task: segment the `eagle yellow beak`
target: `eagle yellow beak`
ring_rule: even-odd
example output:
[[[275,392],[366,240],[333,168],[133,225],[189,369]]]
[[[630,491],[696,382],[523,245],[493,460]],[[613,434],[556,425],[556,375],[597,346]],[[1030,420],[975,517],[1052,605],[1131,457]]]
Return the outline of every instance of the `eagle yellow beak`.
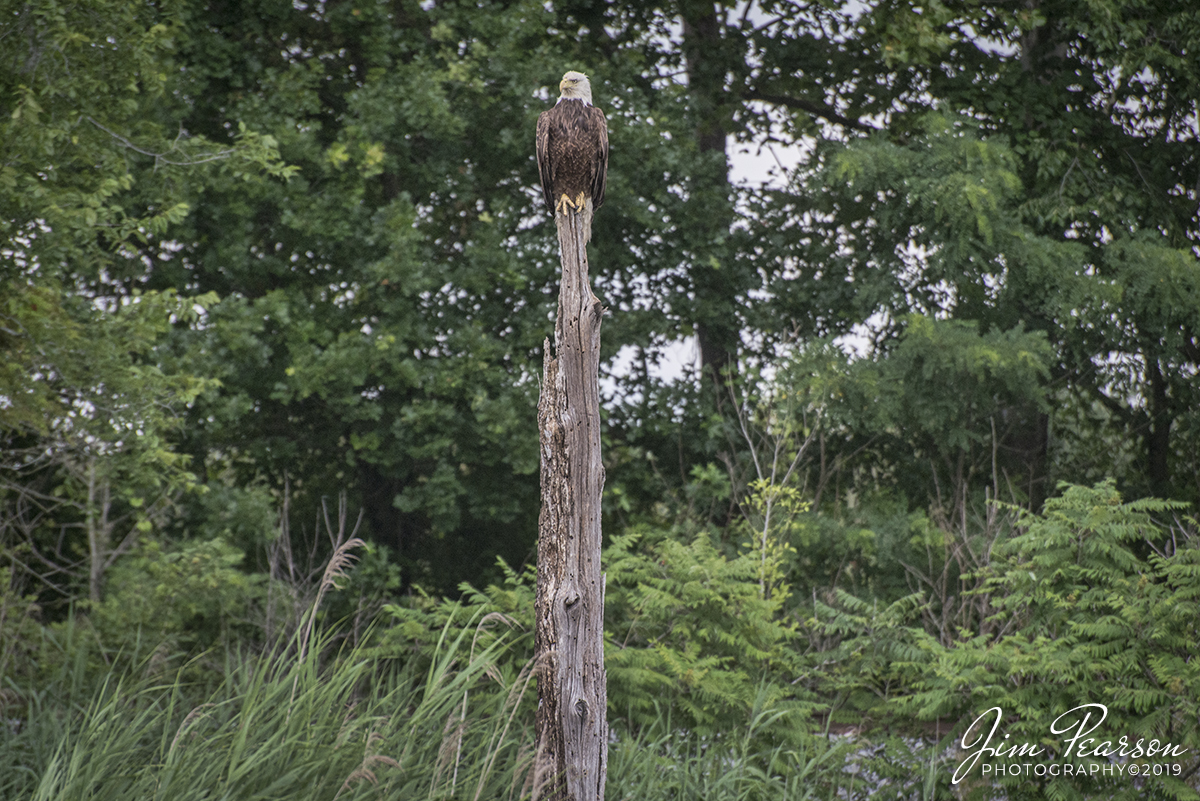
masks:
[[[564,91],[567,86],[568,86],[569,82],[567,79],[563,79],[559,85],[560,92]]]

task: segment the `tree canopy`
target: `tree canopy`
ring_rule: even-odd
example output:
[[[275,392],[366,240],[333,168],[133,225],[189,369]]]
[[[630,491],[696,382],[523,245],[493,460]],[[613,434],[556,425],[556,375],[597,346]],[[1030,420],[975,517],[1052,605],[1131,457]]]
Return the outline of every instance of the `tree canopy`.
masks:
[[[1129,685],[1121,714],[1150,731],[1137,699],[1184,693],[1169,715],[1194,712],[1193,679],[1168,677],[1194,639],[1167,602],[1187,603],[1200,485],[1200,8],[1158,0],[699,2],[296,0],[31,1],[0,10],[0,566],[6,570],[4,603],[35,605],[49,627],[88,614],[103,638],[146,626],[186,648],[218,647],[262,616],[261,635],[312,620],[326,595],[319,563],[341,554],[326,613],[361,622],[405,596],[393,618],[432,629],[437,597],[469,582],[510,586],[533,559],[538,505],[538,377],[558,284],[555,232],[538,190],[533,127],[566,69],[586,71],[611,127],[608,195],[594,222],[592,270],[604,306],[605,528],[614,562],[610,655],[638,736],[652,730],[659,695],[699,730],[716,731],[761,700],[836,722],[958,714],[983,696],[1028,702],[1031,683],[1145,625],[1137,651],[1166,661],[1141,678],[1105,655],[1104,688]],[[963,698],[956,682],[1001,655],[1021,687]],[[743,147],[775,163],[768,180],[745,179],[733,157]],[[122,601],[152,580],[162,609]],[[755,691],[757,677],[791,671],[805,680]],[[358,571],[345,574],[347,542],[364,544]],[[1020,669],[1025,641],[1054,644]],[[1082,588],[1102,579],[1104,599]]]

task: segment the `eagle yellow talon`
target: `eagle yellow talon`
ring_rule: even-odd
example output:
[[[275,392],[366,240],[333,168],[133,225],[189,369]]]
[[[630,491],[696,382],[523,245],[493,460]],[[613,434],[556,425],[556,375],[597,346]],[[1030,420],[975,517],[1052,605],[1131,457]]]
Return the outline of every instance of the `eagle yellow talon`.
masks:
[[[566,194],[562,194],[555,207],[556,214],[566,214],[570,212],[580,213],[585,210],[587,200],[585,192],[580,192],[574,199]]]
[[[554,213],[561,215],[573,211],[577,213],[587,209],[588,197],[587,193],[579,192],[573,199],[567,193],[558,198],[558,203],[554,204]]]

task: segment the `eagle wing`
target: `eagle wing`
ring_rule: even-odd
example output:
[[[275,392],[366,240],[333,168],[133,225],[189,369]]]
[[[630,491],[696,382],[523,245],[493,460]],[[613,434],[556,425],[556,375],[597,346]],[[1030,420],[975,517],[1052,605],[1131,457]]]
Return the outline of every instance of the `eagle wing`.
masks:
[[[593,210],[598,209],[604,201],[606,185],[606,179],[609,155],[609,143],[606,119],[604,113],[598,108],[590,105],[588,112],[591,118],[589,126],[593,128],[595,145],[597,153],[591,193],[594,202]]]

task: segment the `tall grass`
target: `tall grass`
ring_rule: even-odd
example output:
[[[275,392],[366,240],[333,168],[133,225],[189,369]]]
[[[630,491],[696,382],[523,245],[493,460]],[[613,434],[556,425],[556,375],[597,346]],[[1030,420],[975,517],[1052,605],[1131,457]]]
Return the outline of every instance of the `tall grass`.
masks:
[[[530,763],[531,715],[520,709],[529,687],[528,670],[507,684],[495,665],[504,645],[501,641],[472,653],[464,632],[440,645],[427,669],[415,676],[415,663],[398,666],[358,648],[322,656],[324,643],[272,657],[249,656],[231,659],[220,685],[203,696],[178,679],[168,684],[112,674],[83,702],[67,668],[29,704],[18,731],[9,726],[0,735],[0,798],[45,801],[134,801],[138,799],[303,799],[406,798],[507,799],[520,797]]]
[[[303,649],[295,640],[272,656],[249,654],[229,657],[214,685],[202,688],[179,677],[198,675],[183,668],[168,682],[147,677],[149,658],[140,670],[116,669],[92,681],[82,646],[64,641],[65,652],[80,656],[64,662],[41,690],[29,694],[18,728],[0,725],[0,799],[47,801],[253,800],[448,799],[479,801],[530,798],[535,684],[532,664],[514,668],[511,648],[521,634],[505,635],[502,615],[477,613],[469,626],[445,628],[432,651],[401,661],[361,648],[332,649],[333,636],[313,637]],[[635,736],[614,721],[607,794],[610,801],[793,801],[882,797],[878,790],[847,772],[854,744],[808,736],[781,746],[764,734],[776,721],[763,696],[743,729],[712,738],[689,735],[671,724],[669,709]],[[931,790],[901,781],[888,796],[896,798],[932,798]]]
[[[672,728],[669,715],[662,709],[655,724],[635,737],[619,738],[610,750],[608,798],[626,801],[681,801],[685,799],[718,799],[722,801],[807,801],[811,799],[846,798],[837,794],[837,777],[846,752],[846,746],[818,738],[808,739],[804,746],[764,745],[759,735],[779,713],[766,710],[759,703],[752,712],[747,727],[717,739],[691,736]]]

